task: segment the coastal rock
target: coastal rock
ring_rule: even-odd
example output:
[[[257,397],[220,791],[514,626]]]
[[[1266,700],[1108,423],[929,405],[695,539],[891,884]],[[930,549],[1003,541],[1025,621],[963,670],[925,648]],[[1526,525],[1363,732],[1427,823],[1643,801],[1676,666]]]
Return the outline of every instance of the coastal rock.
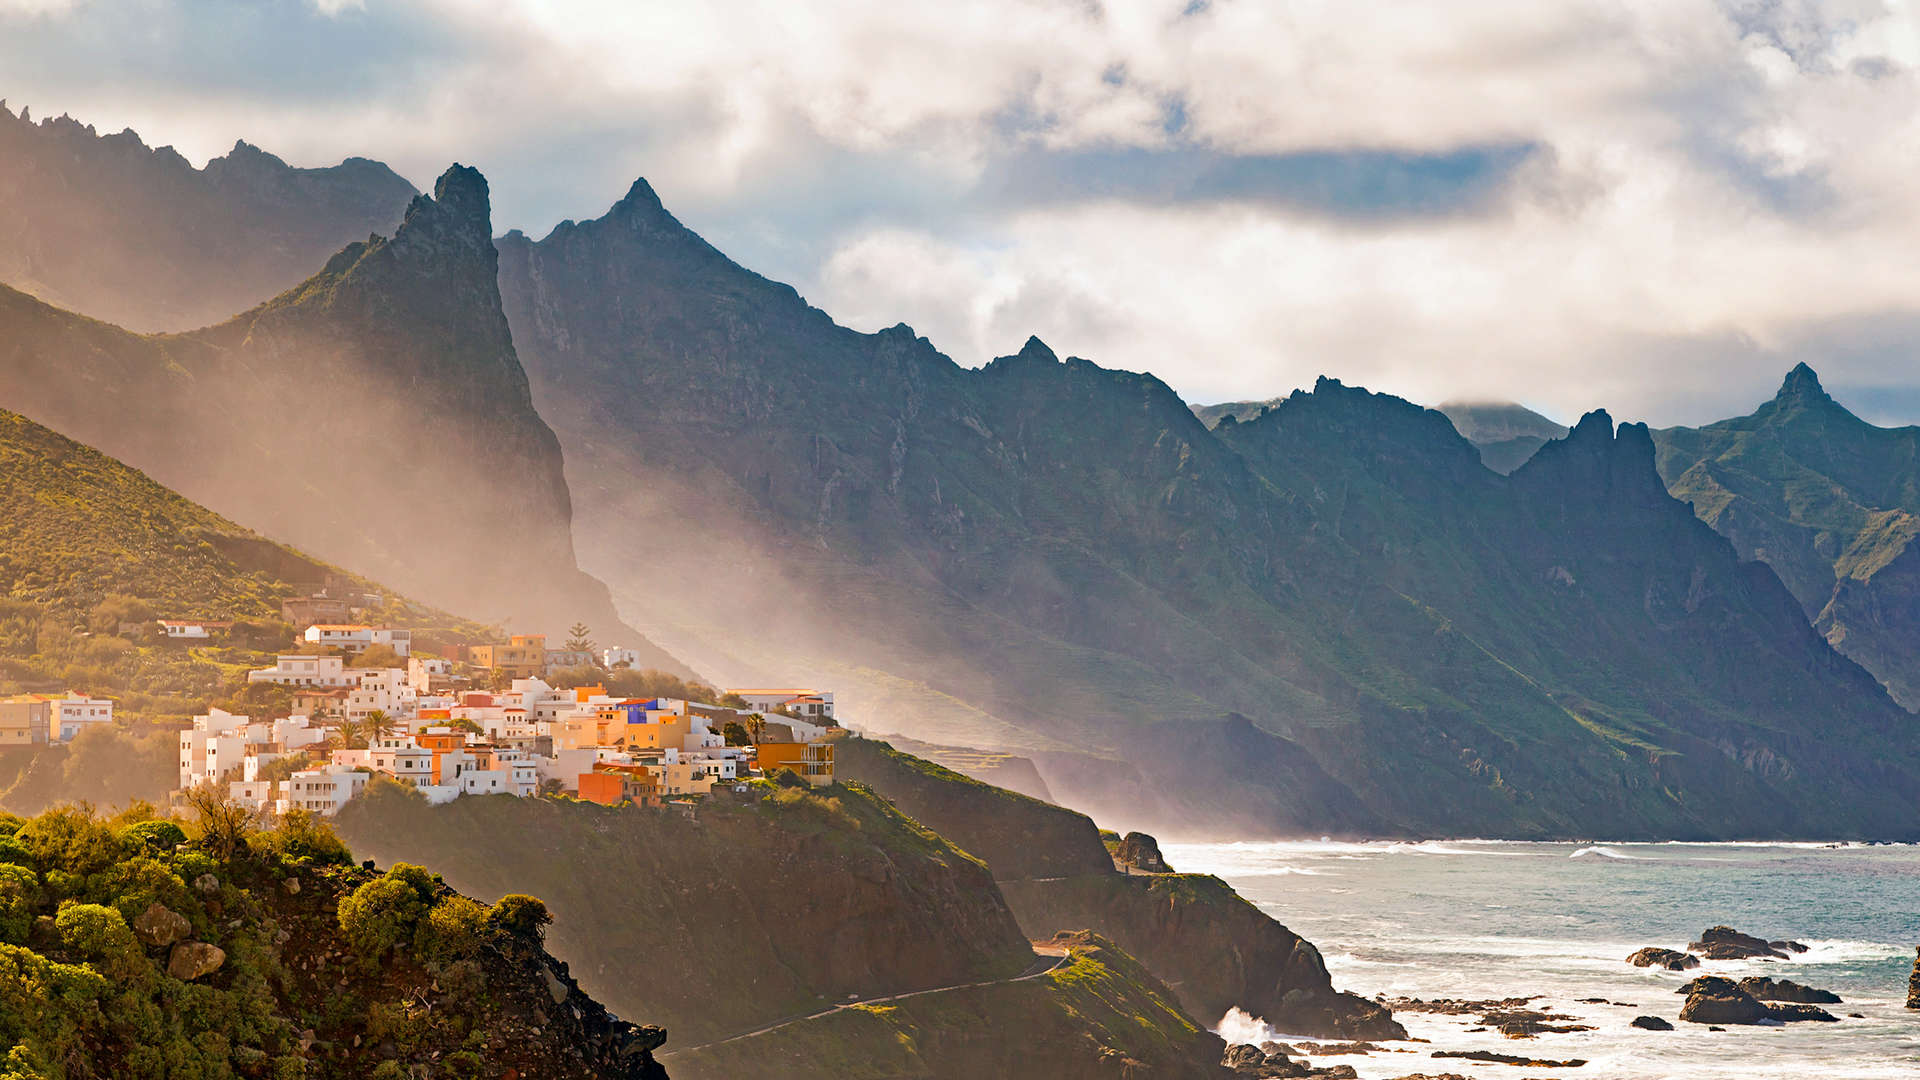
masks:
[[[1796,983],[1789,980],[1776,980],[1769,978],[1755,976],[1740,979],[1739,987],[1759,1000],[1766,1001],[1811,1004],[1840,1004],[1842,999],[1833,992]]]
[[[1586,1059],[1571,1059],[1563,1060],[1539,1059],[1482,1051],[1435,1051],[1431,1056],[1437,1059],[1453,1059],[1529,1067],[1552,1068],[1571,1068],[1585,1066]]]
[[[1679,1018],[1687,1022],[1710,1025],[1751,1025],[1771,1020],[1784,1022],[1807,1021],[1835,1022],[1837,1018],[1813,1005],[1808,1004],[1763,1002],[1731,980],[1716,976],[1702,976],[1688,985],[1688,997]]]
[[[1920,1010],[1920,947],[1917,947],[1914,969],[1910,976],[1909,980],[1906,1004],[1906,1008]]]
[[[227,954],[221,948],[207,943],[197,942],[184,942],[174,946],[169,956],[167,971],[172,977],[186,981],[191,981],[218,970],[224,963]]]
[[[1155,838],[1147,834],[1135,831],[1126,834],[1113,851],[1115,861],[1125,867],[1148,873],[1172,873],[1172,869],[1164,860]]]
[[[1795,943],[1782,941],[1777,949],[1772,942],[1743,933],[1726,926],[1715,926],[1703,932],[1700,939],[1688,945],[1688,950],[1714,960],[1734,960],[1764,958],[1787,959]],[[1805,946],[1800,946],[1798,951],[1805,951]]]
[[[1660,967],[1672,971],[1685,971],[1699,966],[1699,958],[1688,953],[1659,947],[1647,947],[1636,952],[1627,958],[1627,962],[1637,967]]]
[[[185,938],[191,929],[190,921],[156,901],[133,920],[132,928],[141,941],[150,946],[161,947],[173,944]]]
[[[1670,1022],[1662,1018],[1654,1016],[1638,1016],[1629,1025],[1635,1028],[1652,1031],[1671,1031],[1675,1028]]]

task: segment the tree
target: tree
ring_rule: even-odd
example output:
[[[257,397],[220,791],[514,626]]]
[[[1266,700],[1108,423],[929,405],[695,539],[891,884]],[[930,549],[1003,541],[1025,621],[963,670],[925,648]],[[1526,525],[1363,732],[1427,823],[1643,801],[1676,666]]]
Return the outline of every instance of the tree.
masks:
[[[369,743],[383,738],[392,733],[395,725],[390,716],[383,710],[376,709],[369,712],[365,719],[365,725]]]
[[[569,635],[565,642],[565,648],[570,651],[579,651],[590,652],[595,648],[595,643],[590,636],[590,629],[583,623],[574,623],[569,630]]]
[[[762,714],[757,712],[748,714],[745,718],[743,725],[749,737],[751,744],[758,744],[764,734],[766,726],[766,720]]]
[[[224,861],[247,849],[248,839],[255,829],[255,815],[232,801],[226,789],[212,782],[200,784],[186,792],[184,797],[186,804],[196,812],[201,832],[199,843],[209,854]]]
[[[390,645],[377,644],[371,646],[352,659],[349,666],[356,668],[373,668],[378,669],[406,667],[404,660]]]
[[[361,722],[348,717],[342,719],[338,725],[339,737],[343,748],[350,749],[359,749],[367,746],[364,727]]]
[[[723,724],[722,733],[727,746],[745,746],[752,745],[752,739],[745,727],[739,721],[730,720]]]

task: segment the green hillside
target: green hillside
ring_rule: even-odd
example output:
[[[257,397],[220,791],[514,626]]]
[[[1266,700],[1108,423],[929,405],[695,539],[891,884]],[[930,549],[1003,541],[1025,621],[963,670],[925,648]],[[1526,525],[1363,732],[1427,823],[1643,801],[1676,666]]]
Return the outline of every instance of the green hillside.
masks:
[[[71,689],[120,698],[125,719],[187,715],[240,690],[239,676],[249,667],[264,665],[293,642],[293,629],[280,621],[280,601],[326,581],[387,598],[384,607],[367,611],[368,618],[450,640],[476,639],[487,629],[409,600],[232,523],[105,454],[63,437],[15,413],[0,410],[0,495],[12,510],[0,520],[0,689],[53,692]],[[153,619],[203,619],[238,622],[230,637],[210,643],[168,642],[154,632]]]
[[[1779,575],[1820,631],[1837,649],[1873,672],[1904,705],[1920,709],[1920,528],[1920,427],[1882,428],[1860,420],[1827,394],[1812,369],[1801,363],[1787,375],[1778,394],[1752,414],[1697,428],[1674,428],[1655,432],[1660,470],[1672,491],[1746,557],[1764,561]]]

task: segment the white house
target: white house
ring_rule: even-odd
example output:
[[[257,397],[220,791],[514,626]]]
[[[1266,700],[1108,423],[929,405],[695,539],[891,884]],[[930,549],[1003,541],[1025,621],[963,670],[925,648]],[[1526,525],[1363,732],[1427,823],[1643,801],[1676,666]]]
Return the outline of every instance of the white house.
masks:
[[[221,769],[240,766],[241,749],[246,745],[245,730],[250,721],[248,717],[213,708],[208,714],[194,717],[192,728],[179,732],[179,785],[181,789],[190,789],[204,780],[217,780]]]
[[[286,686],[303,686],[337,688],[359,685],[359,672],[349,674],[341,657],[312,655],[279,655],[275,667],[251,670],[248,676],[249,683],[269,683]]]
[[[276,807],[282,813],[292,809],[302,809],[329,817],[363,791],[371,775],[346,766],[329,764],[318,769],[296,772],[283,784],[284,792]]]
[[[639,665],[639,654],[637,650],[625,647],[609,647],[601,650],[601,659],[604,667],[612,669],[623,665],[630,668]]]
[[[57,741],[68,742],[75,738],[81,730],[96,726],[110,726],[113,721],[114,702],[108,699],[95,699],[74,693],[70,693],[64,697],[54,701],[50,725],[55,732]]]
[[[211,638],[216,631],[223,632],[230,630],[233,624],[229,622],[198,620],[176,620],[160,619],[156,623],[166,638],[180,640],[205,640]]]
[[[776,688],[772,689],[735,689],[728,692],[743,699],[748,710],[765,714],[789,713],[814,722],[831,722],[834,717],[833,694],[805,688]]]
[[[305,628],[303,639],[314,646],[339,648],[348,653],[357,653],[376,645],[386,645],[402,657],[408,656],[411,648],[411,630],[353,624],[317,624]]]

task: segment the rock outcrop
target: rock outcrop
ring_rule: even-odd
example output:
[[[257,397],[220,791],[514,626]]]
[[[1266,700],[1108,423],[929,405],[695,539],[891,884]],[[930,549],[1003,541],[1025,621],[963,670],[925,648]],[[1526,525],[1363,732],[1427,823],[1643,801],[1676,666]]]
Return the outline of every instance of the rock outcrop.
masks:
[[[1671,971],[1683,971],[1698,967],[1700,963],[1699,958],[1689,953],[1658,947],[1648,947],[1637,951],[1627,958],[1627,962],[1637,967],[1661,967]]]
[[[1838,1021],[1836,1017],[1813,1005],[1764,1002],[1731,980],[1716,976],[1702,976],[1689,984],[1687,1000],[1680,1014],[1681,1021],[1707,1025],[1750,1025],[1770,1021]]]
[[[1906,1009],[1920,1009],[1920,947],[1916,947],[1917,953],[1913,971],[1910,975],[1906,1001]]]
[[[1659,1016],[1637,1016],[1629,1025],[1639,1029],[1654,1031],[1670,1031],[1674,1030],[1672,1023]]]
[[[1788,959],[1792,954],[1807,952],[1807,945],[1790,941],[1770,941],[1743,933],[1726,926],[1715,926],[1703,932],[1700,939],[1688,945],[1688,950],[1711,960],[1736,960],[1761,958]]]
[[[1126,869],[1139,871],[1143,873],[1173,873],[1172,868],[1165,862],[1155,838],[1142,832],[1134,831],[1126,834],[1113,849],[1113,856],[1117,864]]]
[[[1739,987],[1759,1000],[1807,1004],[1837,1004],[1842,1002],[1842,998],[1833,992],[1804,985],[1788,980],[1777,980],[1765,977],[1751,976],[1740,979]]]
[[[154,947],[164,947],[183,940],[192,929],[191,921],[154,900],[133,922],[132,929],[144,944]]]
[[[225,964],[226,954],[224,950],[214,945],[202,942],[182,942],[171,947],[167,963],[167,971],[170,976],[185,981],[191,981],[219,970]]]

